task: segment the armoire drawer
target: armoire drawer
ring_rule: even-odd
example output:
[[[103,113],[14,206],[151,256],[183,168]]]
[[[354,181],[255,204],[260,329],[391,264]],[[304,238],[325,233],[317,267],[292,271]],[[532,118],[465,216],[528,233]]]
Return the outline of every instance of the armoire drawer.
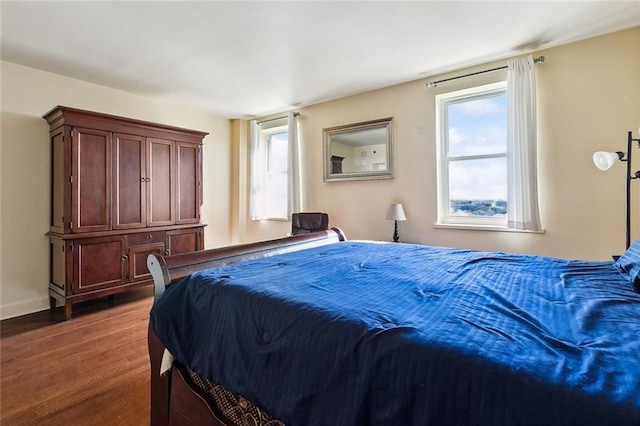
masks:
[[[149,232],[130,234],[127,237],[129,246],[134,246],[152,244],[165,243],[165,231],[157,231],[155,232]]]

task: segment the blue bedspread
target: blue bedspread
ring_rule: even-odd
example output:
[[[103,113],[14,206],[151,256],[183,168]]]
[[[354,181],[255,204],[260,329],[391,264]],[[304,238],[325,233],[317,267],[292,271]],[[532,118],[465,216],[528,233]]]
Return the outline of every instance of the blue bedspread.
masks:
[[[168,289],[151,311],[151,324],[159,338],[181,363],[254,402],[288,425],[394,425],[640,425],[640,296],[610,262],[570,261],[552,258],[388,243],[348,242],[237,264],[197,273]]]

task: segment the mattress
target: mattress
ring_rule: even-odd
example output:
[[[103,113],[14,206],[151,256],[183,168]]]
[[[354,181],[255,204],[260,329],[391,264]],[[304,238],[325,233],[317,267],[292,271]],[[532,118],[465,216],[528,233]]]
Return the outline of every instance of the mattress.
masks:
[[[201,271],[170,287],[152,308],[151,325],[160,340],[182,364],[205,377],[246,398],[288,425],[328,425],[557,424],[640,425],[640,297],[612,262],[595,262],[402,244],[350,241]]]

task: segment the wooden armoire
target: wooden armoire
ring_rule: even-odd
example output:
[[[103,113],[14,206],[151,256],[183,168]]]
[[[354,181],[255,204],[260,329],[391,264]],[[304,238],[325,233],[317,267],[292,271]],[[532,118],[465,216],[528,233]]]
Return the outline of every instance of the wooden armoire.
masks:
[[[202,142],[207,133],[60,106],[43,115],[50,127],[51,155],[51,210],[49,238],[51,267],[49,290],[51,309],[59,302],[64,304],[66,320],[71,318],[73,303],[98,297],[106,296],[151,284],[151,278],[146,265],[147,254],[169,255],[202,250],[205,225],[201,223],[200,212],[202,201]]]

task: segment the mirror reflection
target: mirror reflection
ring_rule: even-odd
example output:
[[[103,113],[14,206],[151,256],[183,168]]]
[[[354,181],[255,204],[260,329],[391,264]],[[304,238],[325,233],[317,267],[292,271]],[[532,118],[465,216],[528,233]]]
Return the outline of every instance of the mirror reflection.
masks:
[[[325,180],[352,180],[393,178],[392,157],[392,147],[391,124],[392,118],[385,118],[376,120],[333,127],[324,129],[325,155],[325,161],[324,176]]]

